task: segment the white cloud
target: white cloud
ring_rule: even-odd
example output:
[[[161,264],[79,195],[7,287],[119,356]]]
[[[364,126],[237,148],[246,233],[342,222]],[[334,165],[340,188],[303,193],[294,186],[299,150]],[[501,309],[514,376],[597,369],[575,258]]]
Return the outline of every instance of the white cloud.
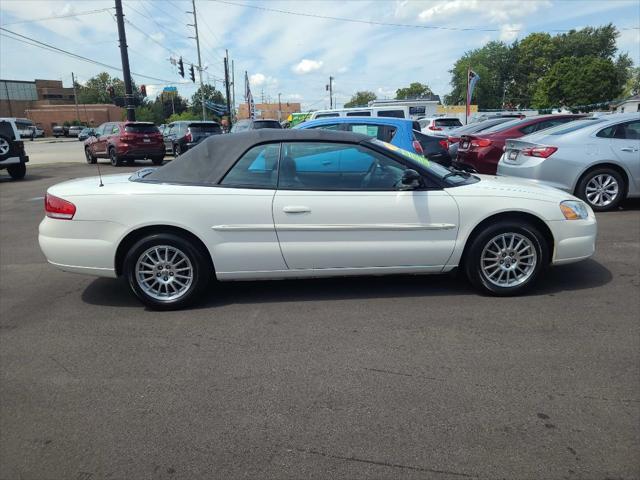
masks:
[[[509,43],[516,39],[522,29],[523,25],[520,23],[514,23],[512,24],[503,24],[500,28],[500,40]]]
[[[291,68],[295,73],[300,75],[309,73],[317,70],[321,68],[324,62],[317,60],[303,59],[296,65]]]
[[[276,78],[260,73],[256,73],[249,76],[250,85],[253,87],[273,87],[277,86],[278,82]]]
[[[419,21],[426,22],[436,21],[440,23],[444,23],[453,18],[459,18],[465,15],[473,14],[475,18],[481,18],[493,22],[501,22],[529,16],[542,7],[547,7],[551,5],[550,0],[531,0],[518,2],[507,0],[484,1],[476,0],[449,0],[438,2],[428,8],[421,11],[418,15]]]

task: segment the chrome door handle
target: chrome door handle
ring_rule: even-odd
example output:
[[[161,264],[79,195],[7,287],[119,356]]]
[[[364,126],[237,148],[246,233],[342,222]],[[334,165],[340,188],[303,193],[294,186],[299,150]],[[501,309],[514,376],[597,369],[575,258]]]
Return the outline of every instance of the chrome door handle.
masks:
[[[308,207],[304,206],[286,206],[283,208],[283,212],[288,213],[310,213],[311,211],[312,210]]]
[[[621,148],[621,151],[630,152],[635,152],[639,150],[638,148],[629,147],[628,147]]]

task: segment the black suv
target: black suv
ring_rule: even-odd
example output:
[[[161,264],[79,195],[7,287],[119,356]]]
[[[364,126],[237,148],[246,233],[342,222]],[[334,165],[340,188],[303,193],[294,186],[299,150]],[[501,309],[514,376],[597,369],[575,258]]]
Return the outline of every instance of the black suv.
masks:
[[[215,135],[222,134],[222,130],[220,126],[217,122],[209,121],[178,121],[165,126],[163,132],[163,137],[166,151],[170,152],[177,156],[198,144],[200,142],[210,136]]]
[[[15,122],[12,120],[0,120],[0,170],[7,169],[10,176],[14,179],[23,179],[26,173],[26,163],[29,159],[25,152],[24,145],[20,138]]]

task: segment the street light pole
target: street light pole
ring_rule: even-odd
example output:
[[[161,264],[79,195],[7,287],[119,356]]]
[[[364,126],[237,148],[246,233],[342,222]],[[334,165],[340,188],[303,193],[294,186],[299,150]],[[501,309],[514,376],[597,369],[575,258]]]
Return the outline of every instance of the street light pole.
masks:
[[[206,109],[205,104],[203,78],[202,71],[201,54],[199,40],[196,7],[195,0],[192,0],[193,11],[188,13],[192,13],[194,18],[194,24],[189,26],[193,26],[195,31],[195,37],[197,48],[198,63],[198,67],[200,86],[201,93],[202,113],[202,117],[203,121],[206,120]]]
[[[281,98],[281,93],[278,93],[278,119],[280,123],[282,121],[282,117]]]

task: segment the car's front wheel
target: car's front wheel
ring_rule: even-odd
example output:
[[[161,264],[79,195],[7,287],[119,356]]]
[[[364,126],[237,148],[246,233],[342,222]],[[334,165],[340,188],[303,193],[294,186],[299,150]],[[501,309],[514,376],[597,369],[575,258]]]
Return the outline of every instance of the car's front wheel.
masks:
[[[625,189],[625,183],[621,174],[615,170],[605,167],[603,168],[598,168],[584,175],[580,181],[576,190],[576,195],[586,201],[594,211],[605,211],[615,209],[622,201]]]
[[[203,293],[211,278],[211,264],[204,252],[187,239],[174,234],[152,234],[136,242],[129,251],[124,262],[124,273],[134,294],[146,305],[153,309],[164,310],[171,310],[185,307],[197,300]]]
[[[91,152],[89,147],[86,147],[85,150],[85,155],[87,164],[93,164],[97,163],[97,159]]]
[[[466,274],[473,285],[482,291],[491,295],[502,296],[508,296],[520,294],[533,284],[540,272],[548,262],[549,250],[541,233],[532,225],[520,222],[503,221],[487,228],[474,238],[467,252],[465,260]]]
[[[26,174],[26,165],[23,163],[17,163],[19,164],[14,164],[7,166],[8,173],[9,173],[11,177],[15,180],[19,180],[24,178]]]

